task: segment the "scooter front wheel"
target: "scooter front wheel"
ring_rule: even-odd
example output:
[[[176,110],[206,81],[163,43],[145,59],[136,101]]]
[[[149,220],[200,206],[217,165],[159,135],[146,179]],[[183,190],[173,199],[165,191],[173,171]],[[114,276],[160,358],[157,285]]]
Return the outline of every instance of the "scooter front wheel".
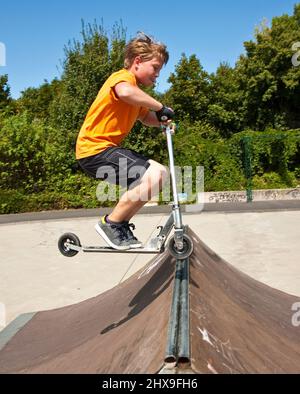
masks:
[[[69,257],[74,257],[79,252],[76,250],[71,249],[66,245],[68,244],[72,244],[80,247],[81,246],[79,238],[74,234],[72,233],[64,233],[59,239],[58,244],[58,248],[59,250],[64,256]]]
[[[193,250],[193,242],[191,238],[188,235],[184,234],[183,237],[183,248],[184,249],[180,250],[177,249],[175,241],[174,236],[171,238],[168,244],[168,249],[171,255],[176,258],[180,260],[186,259],[187,258],[192,254]]]

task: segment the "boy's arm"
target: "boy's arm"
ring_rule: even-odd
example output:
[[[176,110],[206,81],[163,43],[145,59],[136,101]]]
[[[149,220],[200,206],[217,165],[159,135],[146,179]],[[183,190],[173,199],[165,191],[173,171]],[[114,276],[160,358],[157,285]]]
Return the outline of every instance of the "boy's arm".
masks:
[[[156,112],[149,111],[144,118],[142,118],[140,117],[139,119],[144,125],[149,126],[156,127],[160,127],[161,123],[162,122],[159,122],[155,113]]]
[[[115,85],[114,89],[118,97],[123,101],[129,104],[137,106],[145,107],[153,111],[158,111],[163,108],[163,104],[156,100],[152,97],[146,93],[142,91],[139,87],[132,85],[127,82],[121,82]]]

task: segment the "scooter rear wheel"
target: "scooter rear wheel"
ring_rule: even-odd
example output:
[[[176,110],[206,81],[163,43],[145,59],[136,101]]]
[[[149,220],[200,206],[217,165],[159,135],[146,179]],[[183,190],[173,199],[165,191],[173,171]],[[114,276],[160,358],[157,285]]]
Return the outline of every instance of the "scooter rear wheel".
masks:
[[[69,257],[74,257],[78,252],[77,250],[73,250],[69,248],[66,244],[68,243],[73,244],[77,246],[81,247],[80,241],[78,237],[75,234],[71,233],[65,233],[59,238],[58,245],[59,250],[64,256]]]
[[[182,260],[187,258],[192,254],[193,250],[193,242],[191,238],[188,235],[184,234],[183,237],[183,249],[181,250],[177,250],[175,241],[174,236],[171,238],[168,244],[168,249],[171,255],[177,259]]]

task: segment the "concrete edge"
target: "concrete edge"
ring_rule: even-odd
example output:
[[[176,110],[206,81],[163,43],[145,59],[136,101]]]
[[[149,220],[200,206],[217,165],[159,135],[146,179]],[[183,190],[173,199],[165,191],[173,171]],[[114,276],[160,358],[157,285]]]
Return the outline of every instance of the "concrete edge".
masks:
[[[25,325],[34,317],[36,313],[25,313],[27,314],[22,314],[15,319],[4,328],[0,333],[0,352],[8,343]]]
[[[281,211],[292,210],[300,210],[300,200],[278,200],[274,201],[262,201],[247,203],[243,202],[229,203],[211,203],[201,204],[181,205],[183,215],[184,214],[199,214],[203,212],[235,213],[252,212]],[[15,214],[4,214],[0,215],[0,224],[37,221],[81,218],[94,217],[101,215],[108,214],[112,211],[112,208],[99,208],[95,209],[80,209],[56,211],[50,211],[34,212]],[[139,214],[151,215],[156,214],[169,214],[171,209],[171,205],[164,205],[160,206],[151,206],[142,208],[139,212]]]

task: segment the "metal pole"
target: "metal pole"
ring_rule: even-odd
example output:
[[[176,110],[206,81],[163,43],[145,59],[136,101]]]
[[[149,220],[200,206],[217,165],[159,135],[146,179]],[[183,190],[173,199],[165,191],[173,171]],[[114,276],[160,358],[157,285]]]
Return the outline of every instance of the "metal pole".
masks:
[[[177,189],[176,180],[174,157],[172,139],[171,130],[169,126],[165,129],[165,130],[167,138],[168,151],[169,157],[169,163],[172,186],[174,205],[174,216],[175,228],[182,228],[182,220],[179,208],[179,202]]]
[[[167,342],[165,358],[165,364],[177,364],[177,345],[179,322],[180,295],[180,293],[182,272],[181,261],[177,259],[176,263],[175,278],[174,284],[172,301],[169,322]]]
[[[190,340],[189,333],[190,335],[189,314],[189,259],[187,259],[182,261],[182,275],[181,280],[180,303],[179,328],[178,343],[178,364],[186,364],[190,362]]]
[[[250,136],[246,136],[242,139],[244,151],[244,166],[247,183],[247,187],[246,191],[247,197],[247,202],[252,202],[253,200],[252,185],[252,170],[251,149],[251,138]]]

